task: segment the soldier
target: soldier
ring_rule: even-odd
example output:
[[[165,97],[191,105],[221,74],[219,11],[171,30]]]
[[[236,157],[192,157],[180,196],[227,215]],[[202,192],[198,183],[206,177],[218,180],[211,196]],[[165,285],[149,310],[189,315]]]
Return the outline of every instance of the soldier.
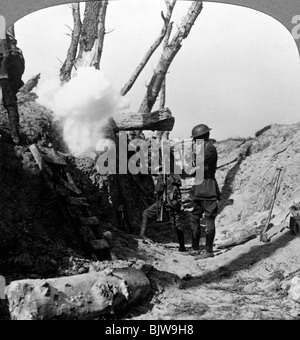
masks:
[[[170,217],[173,221],[177,236],[179,245],[179,252],[186,252],[184,237],[184,233],[181,226],[178,222],[178,218],[181,211],[181,194],[180,192],[181,180],[179,175],[172,174],[166,175],[160,174],[157,179],[155,187],[155,191],[157,195],[157,199],[155,203],[148,208],[143,211],[142,225],[141,226],[140,237],[144,238],[145,237],[148,225],[149,222],[154,220],[163,221],[163,216],[164,210],[170,213]],[[166,193],[166,197],[164,197],[164,193]]]
[[[192,248],[197,251],[200,250],[199,245],[201,234],[201,220],[204,214],[205,220],[205,233],[206,239],[205,246],[205,250],[195,257],[195,259],[204,259],[214,257],[213,250],[213,246],[216,232],[215,225],[215,220],[218,213],[218,208],[217,201],[220,200],[220,192],[218,184],[215,177],[217,167],[218,155],[215,147],[210,139],[210,129],[206,124],[201,124],[194,127],[192,131],[192,137],[195,142],[198,138],[204,140],[204,179],[201,184],[197,184],[193,187],[192,194],[193,206],[190,215],[190,223],[192,231]]]
[[[21,50],[16,47],[17,42],[12,34],[8,31],[6,35],[6,39],[0,39],[0,84],[1,88],[3,105],[7,111],[8,115],[11,136],[13,141],[17,146],[20,142],[19,127],[19,115],[17,101],[17,92],[24,84],[21,78],[24,72],[25,62]]]

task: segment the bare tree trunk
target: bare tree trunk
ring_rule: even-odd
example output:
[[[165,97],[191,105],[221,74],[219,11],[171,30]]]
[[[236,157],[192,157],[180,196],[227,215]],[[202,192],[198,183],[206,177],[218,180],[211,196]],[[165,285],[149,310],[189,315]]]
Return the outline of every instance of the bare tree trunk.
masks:
[[[80,5],[79,3],[75,3],[71,5],[74,24],[74,28],[72,34],[71,42],[70,46],[68,50],[67,57],[60,71],[60,78],[61,82],[66,82],[70,80],[71,79],[71,75],[76,59],[81,32],[82,22],[81,23],[80,10]]]
[[[162,109],[165,107],[166,101],[166,75],[162,85],[161,92],[160,105],[160,109]],[[166,50],[168,47],[170,37],[173,27],[173,23],[169,23],[168,29],[164,40],[164,46],[163,51],[167,51]]]
[[[138,112],[144,114],[149,114],[154,106],[171,63],[180,49],[182,40],[186,38],[202,9],[202,1],[193,1],[187,14],[173,39],[168,43],[173,25],[170,22],[175,4],[177,0],[165,0],[167,7],[167,12],[166,16],[162,13],[164,24],[161,33],[149,50],[127,84],[121,89],[121,94],[124,95],[130,90],[137,78],[149,60],[153,53],[165,38],[164,50],[153,76],[148,86],[146,95]],[[155,201],[153,181],[151,175],[128,175],[114,175],[109,177],[109,187],[113,209],[113,214],[116,215],[122,207],[130,232],[139,232],[141,217],[144,209]],[[80,42],[79,50],[75,65],[76,67],[85,66],[94,67],[99,69],[103,46],[105,31],[105,18],[108,1],[95,1],[86,3],[84,18],[81,29]],[[114,140],[118,146],[118,137],[113,128],[107,127],[106,136],[104,137]],[[161,105],[165,107],[165,95],[163,95]],[[170,123],[174,124],[173,118],[171,117]],[[129,131],[132,128],[128,126]]]
[[[93,49],[95,41],[98,36],[98,21],[101,5],[102,7],[102,2],[98,1],[93,1],[85,3],[85,9],[83,22],[81,34],[80,45],[78,57],[79,60],[82,59],[84,52],[89,52]]]
[[[103,48],[105,32],[105,21],[108,3],[108,1],[106,0],[104,1],[94,1],[86,3],[86,5],[81,33],[80,46],[76,64],[77,67],[87,66],[90,67],[100,68],[100,62]]]
[[[99,21],[98,34],[99,34],[98,41],[98,46],[97,53],[95,57],[96,62],[95,63],[94,65],[96,69],[100,69],[100,63],[102,55],[104,43],[104,38],[106,33],[105,24],[106,15],[108,3],[108,0],[104,0],[102,6],[100,9],[99,17]]]
[[[166,100],[166,75],[162,85],[160,95],[160,110],[162,110],[165,108]],[[156,130],[156,137],[160,142],[161,144],[163,139],[167,140],[169,136],[169,130],[161,131],[163,130]],[[168,47],[170,37],[173,27],[173,23],[170,23],[168,29],[167,33],[164,40],[164,46],[163,51],[167,51],[166,50]],[[175,124],[175,120],[173,116],[174,122]]]
[[[164,21],[164,25],[159,36],[158,37],[147,52],[146,54],[137,68],[126,85],[124,86],[120,92],[121,95],[124,96],[127,94],[134,84],[136,80],[142,71],[153,54],[159,46],[168,32],[168,30],[172,14],[177,0],[173,0],[172,4],[169,0],[165,0],[167,7],[167,14],[165,17],[162,11],[161,14]]]
[[[152,177],[149,175],[142,175],[134,176],[130,174],[125,175],[118,175],[115,182],[118,187],[118,192],[117,199],[119,200],[120,206],[124,206],[124,213],[126,221],[129,223],[128,227],[131,232],[139,232],[142,213],[144,209],[145,209],[154,202],[154,185]],[[163,13],[161,13],[164,23],[161,33],[152,45],[135,71],[126,85],[122,89],[120,92],[123,96],[127,94],[134,84],[140,74],[155,51],[159,46],[165,37],[171,33],[170,26],[171,28],[170,22],[173,12],[177,0],[169,1],[170,0],[165,0],[167,7],[167,12],[166,17]],[[155,123],[151,122],[147,128],[151,130],[172,130],[174,125],[174,117],[170,117],[165,120]],[[133,124],[135,129],[140,129],[145,126],[146,116],[143,115],[144,112],[140,112],[142,117],[142,124]],[[128,130],[132,130],[133,126],[126,125]]]
[[[190,6],[189,10],[177,32],[171,41],[167,48],[162,55],[151,80],[147,88],[147,92],[142,103],[140,107],[139,112],[150,113],[156,101],[160,91],[167,72],[173,60],[182,46],[181,44],[183,40],[187,37],[191,30],[197,18],[203,9],[203,5],[202,1],[193,1],[192,5]]]
[[[169,44],[168,44],[172,28],[172,24],[170,24],[171,15],[168,20],[168,26],[165,26],[166,31],[165,36],[165,44],[163,53],[148,87],[146,95],[139,111],[140,112],[145,114],[150,113],[160,92],[163,83],[170,65],[181,47],[181,43],[188,35],[199,14],[201,13],[203,7],[202,2],[194,1],[190,7],[188,12],[177,32]],[[128,216],[128,220],[131,222],[133,230],[139,230],[142,213],[147,206],[147,201],[151,203],[151,198],[150,194],[154,187],[152,177],[148,175],[140,175],[139,177],[128,174],[127,176],[120,177],[119,175],[118,182],[119,187],[124,194],[124,201],[125,211]],[[141,200],[142,191],[137,188],[142,185],[149,193],[145,196],[146,200]],[[159,140],[168,138],[169,132],[160,131],[158,134]],[[134,190],[140,191],[140,195],[136,198],[134,195]],[[170,2],[166,1],[171,6],[175,6],[175,0],[171,5]],[[161,105],[165,106],[165,97],[162,101]],[[132,206],[137,208],[134,212]],[[169,15],[173,12],[169,10]]]

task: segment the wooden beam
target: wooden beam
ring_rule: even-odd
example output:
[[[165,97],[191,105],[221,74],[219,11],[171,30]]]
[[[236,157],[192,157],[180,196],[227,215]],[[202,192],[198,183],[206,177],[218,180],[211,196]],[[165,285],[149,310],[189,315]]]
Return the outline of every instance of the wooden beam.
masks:
[[[118,131],[147,130],[156,131],[172,131],[175,123],[175,119],[172,115],[171,111],[167,108],[149,113],[124,113],[116,115],[113,118],[115,125],[115,130]]]
[[[92,226],[99,225],[99,223],[100,223],[98,218],[96,217],[83,217],[79,219],[81,220],[79,221],[83,224],[81,225]]]
[[[111,245],[104,239],[95,239],[90,241],[90,244],[93,250],[96,251],[102,250],[111,249]]]
[[[58,165],[65,166],[67,165],[66,161],[60,156],[56,153],[54,149],[50,148],[43,147],[39,146],[39,148],[42,153],[43,160],[47,163],[50,163]]]
[[[74,197],[68,196],[70,197],[66,197],[66,201],[72,205],[77,206],[84,206],[89,207],[90,205],[91,204],[87,203],[86,199],[82,197]]]
[[[44,165],[42,156],[40,152],[35,144],[33,144],[29,146],[29,148],[34,158],[40,169],[41,170],[43,170],[43,165]]]
[[[73,184],[67,182],[61,178],[58,178],[58,182],[66,188],[71,191],[78,195],[81,195],[82,193],[80,189],[78,188]]]

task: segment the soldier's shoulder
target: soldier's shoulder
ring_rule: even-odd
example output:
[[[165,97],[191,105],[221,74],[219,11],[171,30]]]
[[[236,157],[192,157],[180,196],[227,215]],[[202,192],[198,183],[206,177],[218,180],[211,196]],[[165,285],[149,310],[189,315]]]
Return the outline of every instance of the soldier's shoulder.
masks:
[[[217,150],[215,145],[214,144],[212,140],[210,140],[207,142],[207,146],[206,144],[205,149],[211,151],[215,151]]]

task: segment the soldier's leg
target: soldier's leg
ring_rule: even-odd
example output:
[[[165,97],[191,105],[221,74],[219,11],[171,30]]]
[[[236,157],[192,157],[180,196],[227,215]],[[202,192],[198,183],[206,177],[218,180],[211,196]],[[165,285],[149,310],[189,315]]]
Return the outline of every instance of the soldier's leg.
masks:
[[[201,206],[201,204],[194,203],[194,205],[193,209],[190,213],[190,223],[192,235],[192,249],[199,252],[200,248],[199,246],[201,233],[200,224],[200,218],[201,220],[203,214],[203,210]]]
[[[202,251],[205,247],[206,241],[206,220],[205,218],[201,218],[200,221],[200,233],[201,231],[200,240],[200,247]]]
[[[4,106],[8,113],[8,116],[11,136],[15,144],[19,144],[20,140],[19,131],[19,115],[17,103],[17,99],[16,94],[9,80],[7,79],[3,79],[2,78],[1,83],[3,98],[3,102]]]
[[[174,211],[172,211],[172,216],[174,227],[174,228],[176,231],[177,236],[179,245],[179,250],[180,252],[184,252],[186,251],[184,235],[184,232],[179,220],[180,220],[180,215]]]
[[[157,216],[157,203],[155,203],[143,211],[141,228],[140,233],[140,237],[145,237],[146,235],[147,230],[149,221],[151,220],[155,220]]]
[[[212,253],[213,251],[213,246],[216,233],[215,220],[217,216],[218,212],[218,208],[217,201],[206,201],[205,204],[205,209],[206,229],[206,251]]]
[[[203,259],[211,257],[214,257],[213,250],[214,241],[216,233],[215,220],[218,213],[218,206],[216,201],[204,201],[203,203],[205,211],[206,229],[206,237],[205,252],[197,257],[197,259]]]

